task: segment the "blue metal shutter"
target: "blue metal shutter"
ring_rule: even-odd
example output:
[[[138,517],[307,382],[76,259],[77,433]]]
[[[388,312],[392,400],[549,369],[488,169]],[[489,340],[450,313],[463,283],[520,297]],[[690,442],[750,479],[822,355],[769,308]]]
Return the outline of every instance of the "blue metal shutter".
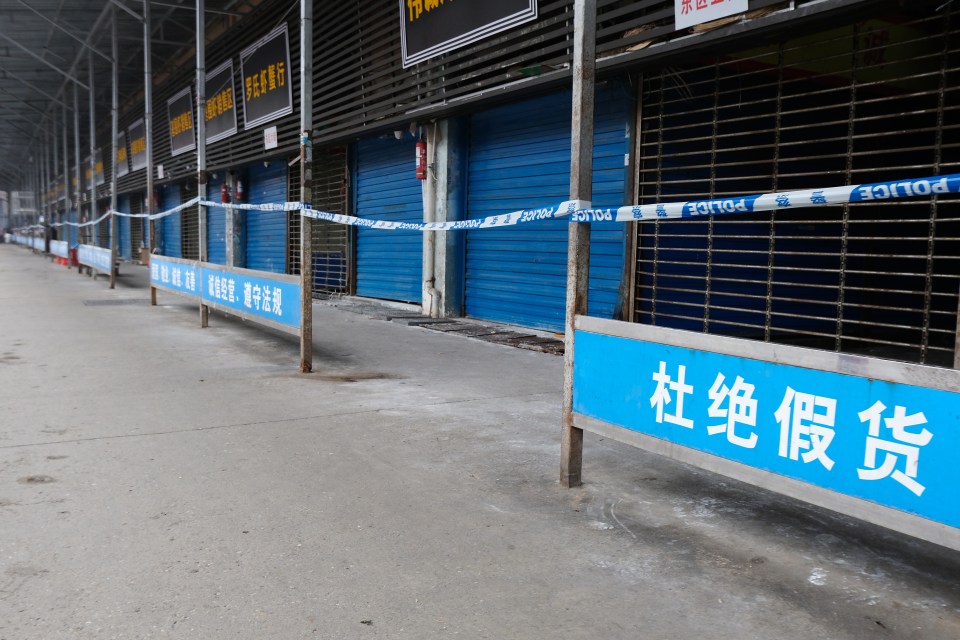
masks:
[[[206,207],[207,217],[207,262],[214,264],[226,265],[226,210],[221,207],[210,206]],[[225,181],[225,171],[217,171],[215,178],[211,175],[207,183],[207,201],[221,202],[221,186]]]
[[[281,273],[286,273],[287,221],[287,213],[282,211],[260,212],[252,211],[241,215],[246,215],[246,268]],[[276,159],[270,161],[266,168],[262,162],[253,163],[245,173],[245,201],[251,204],[284,203],[287,199],[286,178],[286,163],[282,160]]]
[[[123,216],[117,216],[118,220],[118,254],[120,258],[127,259],[131,259],[131,218]],[[130,200],[129,196],[118,196],[117,201],[117,210],[124,213],[130,213]]]
[[[181,220],[181,211],[160,219],[161,231],[160,236],[163,244],[161,254],[166,256],[178,258],[182,257]],[[180,205],[180,185],[175,184],[163,186],[160,207],[163,212]]]
[[[485,111],[471,117],[471,144],[469,160],[468,214],[471,219],[553,204],[569,199],[571,98],[569,91]],[[470,230],[467,235],[465,308],[468,316],[550,330],[563,330],[566,290],[567,219],[497,229]],[[628,101],[624,88],[616,86],[598,89],[596,103],[593,197],[594,207],[619,205],[624,202]],[[614,317],[623,270],[625,229],[620,223],[596,223],[592,224],[589,314],[601,317]]]
[[[408,136],[399,141],[392,137],[362,141],[357,144],[356,213],[362,218],[403,222],[423,222],[421,181],[415,177],[415,140]],[[361,296],[420,303],[422,295],[422,232],[367,229],[362,227],[357,229],[357,294]]]
[[[78,227],[73,225],[67,225],[68,232],[67,238],[70,248],[76,248],[78,245]],[[75,210],[68,212],[67,221],[74,223],[77,223],[77,212]]]

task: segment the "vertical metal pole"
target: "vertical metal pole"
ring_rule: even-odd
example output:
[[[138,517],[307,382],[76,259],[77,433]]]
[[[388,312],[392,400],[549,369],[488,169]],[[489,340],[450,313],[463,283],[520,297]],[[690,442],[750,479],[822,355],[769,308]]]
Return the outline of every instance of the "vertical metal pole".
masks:
[[[205,0],[196,0],[196,60],[197,118],[196,135],[198,196],[206,199],[205,119]],[[206,238],[207,234],[206,221],[206,208],[202,205],[198,205],[199,227],[199,262],[206,262],[207,258]],[[200,311],[200,323],[202,328],[206,328],[208,323],[209,308],[202,303],[201,296]],[[199,286],[203,287],[202,280]]]
[[[301,58],[300,65],[300,112],[301,124],[300,153],[300,201],[307,202],[312,199],[312,149],[311,145],[312,123],[312,76],[313,36],[312,32],[313,14],[313,0],[301,0],[300,43]],[[299,218],[300,226],[301,314],[300,347],[300,373],[309,373],[312,368],[312,220],[300,214]]]
[[[52,239],[52,235],[54,227],[49,226],[56,222],[59,214],[59,203],[57,189],[57,177],[59,172],[60,152],[58,136],[58,121],[55,106],[51,116],[52,121],[50,134],[52,139],[51,174],[52,191],[50,216],[48,219],[48,227],[47,232],[48,240]]]
[[[62,131],[63,167],[63,195],[64,209],[59,222],[63,223],[67,221],[71,202],[70,195],[70,180],[69,157],[68,132],[68,110],[65,103],[62,112],[63,116]],[[58,240],[67,241],[68,255],[69,257],[69,226],[61,224],[58,233]],[[66,100],[66,95],[64,95],[64,100]]]
[[[74,193],[76,214],[76,221],[79,225],[81,221],[81,213],[82,193],[83,183],[81,171],[81,158],[82,154],[80,144],[80,123],[79,100],[79,86],[74,83],[73,101],[74,123],[75,172],[77,180],[76,189]],[[81,233],[82,227],[77,227],[76,234],[78,244],[82,243],[82,238]],[[78,274],[82,274],[82,269],[78,264]]]
[[[89,221],[94,221],[97,217],[96,176],[96,136],[94,68],[94,59],[92,52],[88,54],[89,112],[89,164],[90,170],[89,191]],[[89,230],[89,244],[99,247],[99,225],[90,225]],[[88,274],[93,272],[88,265]]]
[[[144,121],[146,163],[146,212],[152,216],[155,212],[153,147],[152,130],[153,124],[152,79],[151,17],[149,0],[143,0],[144,35],[144,100],[145,104]],[[148,260],[152,260],[153,252],[156,245],[156,235],[157,225],[153,219],[149,218],[147,223],[149,239],[148,246]],[[150,302],[154,307],[157,303],[157,289],[151,285],[150,290]]]
[[[118,52],[117,8],[115,4],[112,9],[111,32],[112,81],[111,113],[112,119],[111,133],[112,141],[110,207],[110,211],[115,211],[117,204],[117,149],[119,96],[118,87],[119,77]],[[110,222],[111,233],[110,244],[111,253],[110,272],[110,289],[114,289],[116,284],[116,267],[118,248],[118,217],[111,213]]]
[[[571,166],[570,195],[571,200],[592,200],[592,169],[594,126],[595,43],[596,27],[596,0],[574,0],[574,38]],[[590,231],[589,223],[570,223],[568,235],[567,284],[562,421],[561,462],[560,484],[564,487],[580,486],[581,480],[583,432],[573,424],[573,403],[574,325],[576,316],[587,312],[589,273]]]
[[[42,158],[40,178],[41,201],[38,207],[38,225],[42,221],[41,229],[45,236],[45,226],[47,221],[49,196],[49,154],[46,125],[44,121],[44,133],[41,141],[42,149]]]

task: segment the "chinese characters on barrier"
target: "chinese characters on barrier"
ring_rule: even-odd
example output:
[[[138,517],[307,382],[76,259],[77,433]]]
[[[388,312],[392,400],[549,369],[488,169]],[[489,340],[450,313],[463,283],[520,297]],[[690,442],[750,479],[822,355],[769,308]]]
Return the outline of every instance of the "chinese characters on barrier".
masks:
[[[193,293],[197,293],[196,270],[192,267],[182,267],[176,264],[168,264],[159,262],[155,260],[151,260],[151,280],[157,283],[173,287],[177,289]]]
[[[830,447],[838,428],[864,430],[862,465],[855,471],[861,481],[882,481],[889,478],[919,497],[926,487],[918,481],[921,450],[935,435],[923,426],[928,422],[923,412],[899,405],[888,407],[879,400],[855,413],[861,424],[837,425],[838,403],[845,400],[822,395],[826,390],[812,389],[798,390],[786,385],[778,408],[760,407],[753,397],[755,386],[738,375],[732,382],[719,370],[707,394],[711,402],[705,421],[700,422],[700,416],[684,415],[684,400],[699,391],[686,382],[686,365],[671,366],[662,359],[650,379],[657,384],[649,398],[650,407],[655,411],[654,421],[694,430],[705,424],[708,436],[724,436],[732,446],[754,449],[761,438],[778,438],[778,456],[803,464],[820,464],[827,471],[833,471],[835,462],[830,456]],[[780,426],[778,432],[770,433],[772,422]]]
[[[236,280],[228,276],[221,276],[207,273],[207,286],[205,298],[232,303],[242,302],[243,307],[248,310],[262,314],[272,314],[281,318],[283,314],[283,297],[281,288],[259,283],[242,282],[242,292],[238,289]]]

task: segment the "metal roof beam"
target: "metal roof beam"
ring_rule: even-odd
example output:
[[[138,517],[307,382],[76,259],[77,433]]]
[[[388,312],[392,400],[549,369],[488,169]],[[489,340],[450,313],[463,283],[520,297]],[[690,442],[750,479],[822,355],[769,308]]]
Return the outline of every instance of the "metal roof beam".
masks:
[[[55,21],[46,16],[32,7],[24,0],[15,0],[21,5],[61,32],[65,34],[79,43],[84,47],[104,58],[105,60],[110,61],[110,57],[106,54],[91,46],[81,38]]]
[[[29,88],[42,95],[52,101],[61,106],[68,106],[57,98],[30,82],[0,66],[0,72],[4,73],[7,77],[11,78],[20,82]]]
[[[164,2],[156,0],[151,0],[150,4],[153,6],[167,7],[175,9],[188,10],[194,13],[195,7],[188,5],[181,5],[168,2]],[[231,11],[205,8],[203,13],[208,14],[223,15],[237,17],[241,17],[243,14]]]
[[[128,7],[123,3],[119,0],[109,0],[111,4],[119,8],[132,16],[140,22],[143,22],[143,17],[139,14],[133,10]]]
[[[59,67],[40,56],[32,51],[27,47],[21,44],[0,31],[0,37],[26,53],[31,57],[54,70],[85,89],[89,89],[88,85],[84,83]]]

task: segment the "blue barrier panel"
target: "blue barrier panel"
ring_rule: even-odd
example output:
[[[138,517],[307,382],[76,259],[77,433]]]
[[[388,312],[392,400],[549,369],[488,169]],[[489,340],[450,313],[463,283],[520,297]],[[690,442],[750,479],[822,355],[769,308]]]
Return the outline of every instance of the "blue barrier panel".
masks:
[[[63,258],[69,258],[68,247],[68,241],[60,241],[54,240],[50,242],[50,253],[56,256]]]
[[[150,266],[151,286],[177,293],[198,298],[200,294],[200,286],[201,280],[199,262],[152,255],[150,259]]]
[[[574,414],[643,434],[665,444],[668,456],[678,445],[756,469],[955,528],[960,527],[960,468],[955,459],[960,450],[960,377],[957,371],[673,330],[580,318],[575,336]],[[952,529],[949,545],[960,541],[960,530]]]
[[[90,245],[80,245],[78,248],[78,260],[81,265],[88,266],[102,272],[109,273],[111,268],[111,252],[109,249],[97,247]]]
[[[208,306],[289,332],[298,333],[301,323],[300,277],[244,269],[224,267],[203,263],[201,267],[202,277],[202,302]]]

